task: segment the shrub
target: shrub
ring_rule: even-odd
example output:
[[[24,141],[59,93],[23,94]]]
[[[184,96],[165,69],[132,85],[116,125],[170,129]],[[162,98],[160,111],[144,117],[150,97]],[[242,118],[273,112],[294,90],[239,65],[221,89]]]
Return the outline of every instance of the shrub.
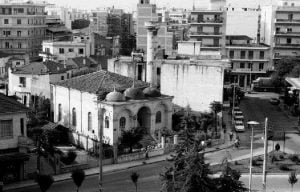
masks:
[[[252,161],[252,165],[255,166],[259,166],[258,162],[256,161],[258,160],[253,159]]]
[[[272,163],[276,161],[278,161],[277,157],[273,154],[270,156],[271,163]]]
[[[294,154],[293,154],[289,156],[289,159],[293,162],[298,163],[300,159],[299,159],[298,155]]]
[[[279,157],[282,161],[284,159],[284,155],[282,154],[280,154]]]
[[[279,166],[279,169],[283,171],[289,171],[290,169],[287,165],[283,164]]]
[[[68,152],[66,156],[62,156],[61,159],[61,160],[64,164],[68,165],[72,164],[75,160],[77,156],[76,152],[74,151],[68,151]]]
[[[261,158],[260,156],[256,158],[256,161],[263,161],[262,156]]]

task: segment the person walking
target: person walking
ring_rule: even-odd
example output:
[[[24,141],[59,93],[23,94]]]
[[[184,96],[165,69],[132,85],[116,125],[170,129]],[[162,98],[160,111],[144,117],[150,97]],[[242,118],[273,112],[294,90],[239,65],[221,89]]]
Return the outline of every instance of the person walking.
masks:
[[[232,141],[233,137],[233,133],[231,131],[229,134],[230,139],[230,143]]]

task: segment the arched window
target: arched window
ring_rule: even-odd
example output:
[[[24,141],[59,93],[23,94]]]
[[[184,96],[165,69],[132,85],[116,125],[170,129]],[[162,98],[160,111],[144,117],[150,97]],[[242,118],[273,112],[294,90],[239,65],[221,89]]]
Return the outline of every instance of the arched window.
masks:
[[[62,108],[60,103],[58,106],[58,121],[61,121],[62,119]]]
[[[126,118],[125,117],[121,117],[119,122],[119,126],[121,131],[124,131],[126,126]]]
[[[161,111],[158,111],[156,114],[156,123],[161,123]]]
[[[107,115],[105,118],[105,128],[109,128],[109,117]]]
[[[91,112],[88,112],[88,131],[91,131],[92,129],[92,116]]]
[[[74,107],[72,110],[72,125],[75,126],[76,126],[77,123],[76,118],[76,110]]]

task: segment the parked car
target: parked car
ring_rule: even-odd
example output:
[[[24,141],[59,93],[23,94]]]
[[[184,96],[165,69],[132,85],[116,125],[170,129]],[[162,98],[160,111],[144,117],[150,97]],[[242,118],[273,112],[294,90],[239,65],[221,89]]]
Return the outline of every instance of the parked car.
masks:
[[[242,121],[235,121],[235,131],[238,132],[244,132],[245,130],[244,122]]]
[[[240,111],[234,111],[234,115],[237,116],[243,116],[243,113]]]
[[[280,104],[280,100],[277,98],[272,98],[268,101],[273,105],[279,105]]]
[[[244,116],[242,115],[235,115],[234,117],[234,121],[244,121]]]

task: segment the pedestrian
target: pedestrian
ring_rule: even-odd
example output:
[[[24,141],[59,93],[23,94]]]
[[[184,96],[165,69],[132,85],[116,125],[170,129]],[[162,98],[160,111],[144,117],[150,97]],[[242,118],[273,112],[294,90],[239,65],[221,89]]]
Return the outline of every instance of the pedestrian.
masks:
[[[233,137],[233,133],[231,132],[229,133],[230,141],[232,141]]]
[[[148,160],[149,159],[148,148],[147,146],[145,153],[145,160]]]

